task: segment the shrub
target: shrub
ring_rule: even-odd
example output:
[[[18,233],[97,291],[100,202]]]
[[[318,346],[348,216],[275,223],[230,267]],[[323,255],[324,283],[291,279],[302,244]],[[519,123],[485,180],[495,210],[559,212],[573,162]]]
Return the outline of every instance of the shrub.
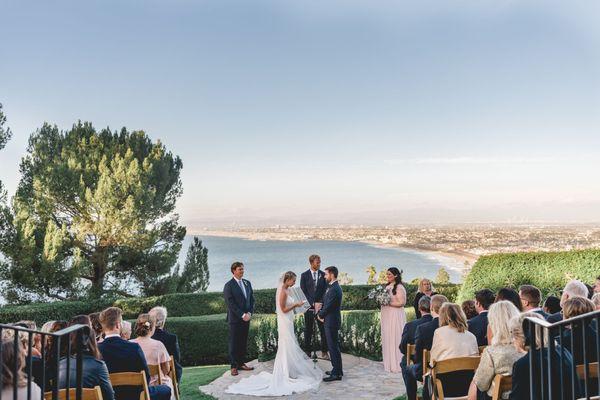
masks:
[[[49,320],[63,319],[67,320],[78,314],[88,314],[92,312],[99,311],[111,305],[119,307],[123,310],[125,318],[136,318],[141,313],[146,312],[156,305],[167,307],[170,317],[182,317],[221,314],[227,312],[222,294],[218,292],[206,292],[204,293],[182,293],[142,298],[129,298],[112,301],[106,299],[98,301],[70,301],[46,303],[40,303],[18,306],[5,306],[0,308],[0,322],[9,323],[24,319],[32,319],[39,323],[43,323]],[[367,299],[367,295],[372,286],[366,285],[353,285],[349,286],[343,286],[344,298],[342,306],[344,310],[375,310],[380,308],[373,300]],[[275,289],[255,290],[255,314],[270,314],[275,312]],[[435,285],[436,291],[447,296],[451,301],[455,299],[459,286],[455,284]],[[411,308],[417,286],[408,284],[406,286],[408,295],[407,308]]]
[[[523,284],[531,284],[537,286],[545,296],[549,294],[557,294],[569,279],[579,279],[585,282],[592,282],[596,277],[600,268],[600,250],[579,250],[577,251],[553,252],[538,252],[489,255],[480,257],[466,277],[458,296],[458,300],[462,301],[473,297],[475,291],[484,288],[488,288],[495,291],[503,287],[510,287],[517,288]]]
[[[181,349],[182,364],[186,366],[228,363],[228,328],[224,313],[218,315],[170,318],[167,322],[167,330],[178,335]],[[381,360],[381,344],[380,315],[378,311],[355,310],[342,312],[342,322],[340,337],[342,351],[372,359]],[[250,326],[248,346],[248,359],[262,358],[267,359],[275,353],[277,348],[277,328],[276,315],[256,315]],[[299,315],[294,321],[296,336],[302,345],[304,337],[304,324],[303,315]],[[407,312],[408,319],[414,318],[414,313]]]

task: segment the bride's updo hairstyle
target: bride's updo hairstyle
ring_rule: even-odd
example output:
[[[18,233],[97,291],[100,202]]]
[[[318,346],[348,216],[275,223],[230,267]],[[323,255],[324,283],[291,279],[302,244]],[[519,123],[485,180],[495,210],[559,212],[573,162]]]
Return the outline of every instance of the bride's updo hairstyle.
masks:
[[[291,279],[295,279],[296,278],[296,274],[292,271],[287,271],[283,276],[283,283],[287,283],[286,282]]]

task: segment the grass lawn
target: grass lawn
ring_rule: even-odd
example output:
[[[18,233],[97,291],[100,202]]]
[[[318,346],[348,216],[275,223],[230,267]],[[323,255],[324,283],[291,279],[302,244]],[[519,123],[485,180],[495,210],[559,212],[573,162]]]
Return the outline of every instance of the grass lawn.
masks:
[[[204,366],[184,368],[180,388],[181,400],[214,400],[214,397],[200,393],[198,387],[202,385],[206,385],[222,375],[225,371],[229,369],[229,366],[223,365],[216,366]]]

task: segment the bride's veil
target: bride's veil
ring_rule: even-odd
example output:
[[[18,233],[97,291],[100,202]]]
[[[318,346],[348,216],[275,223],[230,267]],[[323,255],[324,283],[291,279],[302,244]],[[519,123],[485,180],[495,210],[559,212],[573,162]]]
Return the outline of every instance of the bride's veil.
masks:
[[[279,277],[277,287],[275,299],[276,309],[276,313],[279,313],[280,311],[279,297],[281,292],[283,289],[284,278],[287,272],[283,272]]]

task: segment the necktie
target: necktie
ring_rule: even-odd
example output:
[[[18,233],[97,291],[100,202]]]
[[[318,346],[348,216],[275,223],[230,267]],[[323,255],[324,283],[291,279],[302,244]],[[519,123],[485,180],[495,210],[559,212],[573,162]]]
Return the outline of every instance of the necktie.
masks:
[[[245,298],[247,297],[245,289],[243,284],[241,280],[239,280],[238,283],[240,287]]]

